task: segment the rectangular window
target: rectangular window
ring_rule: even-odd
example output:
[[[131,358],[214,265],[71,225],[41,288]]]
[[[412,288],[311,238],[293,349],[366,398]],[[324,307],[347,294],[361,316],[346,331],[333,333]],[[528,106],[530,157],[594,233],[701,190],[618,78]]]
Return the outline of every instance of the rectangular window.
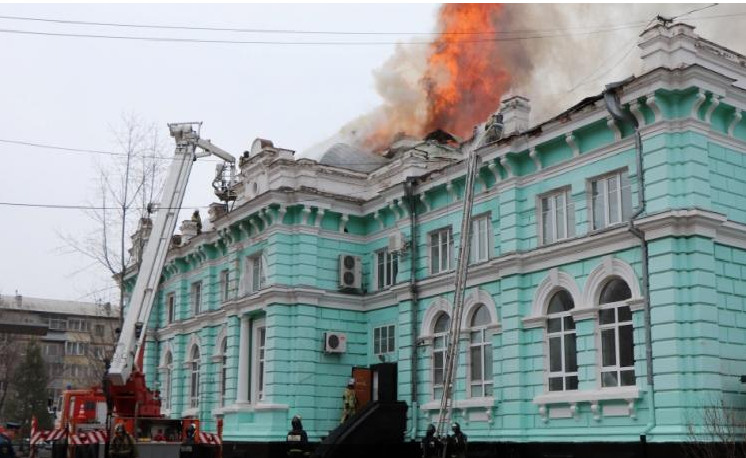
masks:
[[[65,342],[65,355],[85,355],[87,352],[88,344],[84,342]]]
[[[398,253],[389,253],[387,249],[382,249],[384,250],[377,251],[375,255],[376,259],[376,271],[378,290],[383,289],[396,283],[396,278],[398,271]]]
[[[230,273],[228,269],[226,269],[220,272],[220,296],[223,303],[229,299],[229,279],[230,279],[229,275]]]
[[[98,324],[94,327],[95,336],[99,337],[103,337],[105,333],[105,329],[104,325]]]
[[[591,205],[591,219],[594,230],[602,229],[624,221],[628,219],[631,213],[631,186],[626,171],[620,171],[599,178],[593,179],[590,183]]]
[[[635,385],[633,331],[632,314],[628,305],[615,307],[603,308],[599,313],[599,327],[601,342],[601,356],[602,362],[601,377],[602,387],[610,387]]]
[[[433,361],[433,399],[441,399],[443,394],[444,381],[445,358],[447,343],[447,332],[434,336],[433,345],[433,351],[432,355]]]
[[[166,304],[167,302],[167,324],[173,323],[175,319],[175,293],[171,293],[167,295]]]
[[[374,328],[374,337],[373,341],[374,347],[374,354],[379,355],[395,351],[395,325],[388,325]]]
[[[574,206],[568,189],[563,190],[546,195],[540,197],[540,218],[541,224],[542,244],[546,245],[562,239],[570,238],[575,235],[575,229]]]
[[[67,328],[67,320],[63,319],[50,318],[49,322],[49,326],[50,330],[66,330]]]
[[[253,327],[252,372],[252,390],[253,398],[255,403],[261,402],[264,398],[265,378],[265,372],[266,366],[265,362],[266,330],[264,319],[254,320]]]
[[[192,284],[191,291],[192,307],[194,315],[198,315],[202,310],[202,286],[201,282],[197,282]]]
[[[451,270],[453,262],[453,244],[452,229],[449,227],[432,232],[429,237],[430,249],[430,271],[432,275]]]
[[[264,268],[264,263],[262,254],[258,254],[248,258],[247,262],[248,266],[247,279],[248,282],[247,287],[247,292],[252,293],[257,291],[263,288],[266,280]]]
[[[470,263],[478,263],[486,261],[489,259],[489,241],[490,215],[484,215],[472,219],[470,255]]]

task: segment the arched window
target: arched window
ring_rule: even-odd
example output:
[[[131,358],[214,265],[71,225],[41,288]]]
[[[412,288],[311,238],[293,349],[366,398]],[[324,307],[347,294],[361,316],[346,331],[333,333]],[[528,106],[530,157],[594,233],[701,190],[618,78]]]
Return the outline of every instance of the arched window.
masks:
[[[450,317],[445,313],[441,313],[436,319],[433,330],[433,351],[432,355],[433,369],[433,398],[438,399],[442,397],[444,384],[444,370],[447,342],[450,325]]]
[[[190,366],[191,371],[190,390],[190,408],[198,407],[199,403],[200,379],[200,352],[198,346],[194,345],[192,348]]]
[[[599,326],[601,342],[601,354],[602,358],[601,377],[602,387],[628,386],[635,385],[632,313],[627,302],[632,296],[629,286],[624,280],[616,278],[609,281],[603,288],[599,297]]]
[[[489,311],[484,304],[480,304],[474,312],[471,318],[470,329],[470,373],[469,380],[471,397],[479,397],[492,396],[493,392],[492,361],[492,352],[491,335],[487,330],[491,322]]]
[[[173,358],[170,351],[165,354],[164,360],[163,375],[161,390],[161,394],[160,395],[163,409],[170,410],[171,398],[172,370],[173,368]]]
[[[560,289],[552,296],[547,309],[547,324],[546,330],[549,353],[549,368],[548,387],[549,391],[575,390],[578,386],[576,340],[575,324],[570,312],[574,307],[573,298],[567,290]]]
[[[225,402],[226,398],[227,388],[227,350],[228,352],[227,338],[223,338],[221,345],[221,371],[220,380],[221,380],[218,405],[223,406]]]

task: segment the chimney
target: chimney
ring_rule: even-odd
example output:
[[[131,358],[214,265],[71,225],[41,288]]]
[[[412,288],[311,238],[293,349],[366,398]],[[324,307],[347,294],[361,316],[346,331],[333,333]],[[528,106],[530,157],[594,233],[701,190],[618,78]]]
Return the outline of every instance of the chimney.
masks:
[[[208,212],[209,217],[209,221],[212,222],[226,214],[228,210],[227,204],[214,202],[210,204]]]
[[[182,237],[182,243],[185,243],[198,235],[198,224],[196,221],[188,220],[183,220],[180,229]]]
[[[16,292],[15,298],[16,306],[20,308],[22,305],[22,295],[18,293],[17,289]]]
[[[527,130],[529,127],[530,103],[529,99],[521,96],[510,96],[501,102],[500,112],[503,117],[504,130],[503,137],[507,137],[514,134]]]

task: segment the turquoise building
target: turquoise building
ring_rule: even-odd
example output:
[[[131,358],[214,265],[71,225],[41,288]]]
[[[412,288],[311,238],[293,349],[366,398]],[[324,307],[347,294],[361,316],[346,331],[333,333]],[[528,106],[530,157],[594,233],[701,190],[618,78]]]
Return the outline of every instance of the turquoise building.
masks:
[[[636,120],[642,140],[642,171],[637,164],[634,125],[611,117],[602,96],[588,98],[544,123],[529,127],[529,100],[512,96],[499,106],[505,126],[501,140],[490,142],[480,133],[462,144],[436,134],[427,140],[400,140],[381,157],[336,144],[320,161],[294,157],[294,153],[258,138],[240,161],[239,199],[231,210],[216,204],[201,235],[185,222],[180,243],[170,250],[147,334],[145,369],[150,386],[160,389],[166,414],[178,418],[197,417],[208,431],[222,418],[224,440],[238,445],[283,442],[292,417],[300,413],[311,441],[318,441],[337,425],[342,412],[341,393],[353,369],[384,362],[397,364],[397,398],[408,403],[406,439],[417,440],[437,417],[442,388],[445,342],[452,311],[455,260],[462,243],[472,243],[453,415],[475,445],[523,447],[565,443],[651,445],[687,442],[691,432],[705,432],[704,407],[721,401],[739,410],[746,406],[742,377],[746,372],[746,122],[741,116],[746,106],[746,57],[697,36],[688,24],[651,26],[640,38],[644,73],[623,83],[617,93],[626,113]],[[471,241],[460,235],[466,153],[482,158],[475,190]],[[340,339],[340,346],[329,345],[333,335]]]

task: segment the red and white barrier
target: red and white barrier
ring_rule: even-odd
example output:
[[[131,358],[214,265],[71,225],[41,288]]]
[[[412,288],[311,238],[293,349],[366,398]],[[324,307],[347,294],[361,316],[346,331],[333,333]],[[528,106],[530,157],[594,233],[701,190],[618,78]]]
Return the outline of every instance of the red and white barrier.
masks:
[[[218,434],[203,432],[199,432],[199,443],[215,445],[221,445],[222,442]]]

